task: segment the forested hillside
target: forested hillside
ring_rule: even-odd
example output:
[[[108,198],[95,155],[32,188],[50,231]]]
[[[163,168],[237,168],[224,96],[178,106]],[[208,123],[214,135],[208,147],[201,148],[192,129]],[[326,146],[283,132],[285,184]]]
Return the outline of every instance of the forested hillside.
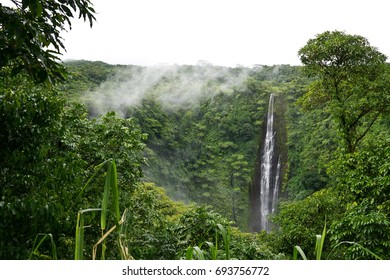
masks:
[[[144,153],[147,163],[143,169],[145,182],[153,182],[165,188],[169,196],[175,200],[211,205],[215,210],[230,220],[244,231],[248,230],[249,212],[249,189],[253,181],[258,158],[259,145],[263,136],[261,130],[268,107],[268,98],[271,92],[278,92],[278,113],[283,121],[286,102],[283,90],[294,86],[290,83],[300,77],[298,67],[284,66],[258,66],[252,69],[219,67],[208,64],[195,66],[158,66],[154,67],[116,66],[116,73],[109,79],[102,78],[99,82],[90,84],[90,90],[73,94],[71,98],[87,104],[92,117],[112,109],[125,118],[135,119],[142,132],[147,135]],[[85,75],[83,79],[93,81],[88,76],[95,76],[97,71],[105,72],[113,66],[106,65],[106,70],[101,70],[102,64],[94,62],[84,62],[84,66],[80,67],[80,62],[70,62],[68,66],[78,72],[73,74],[78,77]],[[73,88],[73,81],[64,88]]]
[[[161,66],[110,65],[103,62],[71,61],[60,64],[43,50],[36,62],[8,49],[3,53],[0,71],[0,159],[0,215],[2,222],[0,229],[0,259],[290,259],[299,257],[313,259],[390,259],[390,67],[386,62],[386,56],[370,46],[365,38],[335,31],[323,33],[311,40],[297,52],[304,66],[279,65],[229,68],[210,64]],[[276,209],[271,218],[272,230],[254,233],[254,191],[259,183],[259,170],[271,93],[275,100],[275,137],[281,157],[281,189]],[[80,7],[83,15],[93,21],[93,13]],[[8,34],[0,33],[2,40]]]

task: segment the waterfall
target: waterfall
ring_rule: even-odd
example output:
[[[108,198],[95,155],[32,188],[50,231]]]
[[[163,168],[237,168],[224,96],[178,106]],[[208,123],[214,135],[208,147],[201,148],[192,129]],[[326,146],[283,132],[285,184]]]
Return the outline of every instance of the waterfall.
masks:
[[[277,165],[276,170],[275,182],[274,187],[272,201],[272,209],[271,213],[274,213],[276,208],[276,204],[278,200],[279,193],[280,179],[281,161],[281,160],[280,156],[279,156]]]
[[[270,224],[268,218],[268,216],[274,212],[278,198],[280,181],[280,170],[281,166],[280,157],[276,155],[275,142],[274,117],[274,97],[272,93],[270,96],[267,118],[267,122],[266,133],[262,151],[261,160],[260,196],[260,229],[268,231],[270,230]]]

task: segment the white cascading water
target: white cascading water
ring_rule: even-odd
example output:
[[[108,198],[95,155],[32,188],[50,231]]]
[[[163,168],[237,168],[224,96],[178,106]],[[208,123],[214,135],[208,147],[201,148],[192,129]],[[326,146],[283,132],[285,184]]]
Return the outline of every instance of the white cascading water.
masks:
[[[274,212],[278,197],[280,177],[280,156],[275,169],[273,157],[275,156],[275,142],[274,119],[274,97],[272,93],[270,96],[267,118],[267,128],[261,159],[261,168],[260,191],[260,229],[268,231],[270,230],[270,224],[268,218],[268,216]]]
[[[279,155],[276,171],[275,182],[273,191],[272,204],[272,209],[271,213],[274,213],[276,209],[276,204],[278,200],[279,191],[280,181],[280,180],[281,161],[280,161],[281,159]]]

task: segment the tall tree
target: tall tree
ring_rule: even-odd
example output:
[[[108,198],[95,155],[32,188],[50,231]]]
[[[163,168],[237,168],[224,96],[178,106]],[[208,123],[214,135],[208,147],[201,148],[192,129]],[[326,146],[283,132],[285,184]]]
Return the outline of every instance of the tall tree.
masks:
[[[336,31],[331,32],[327,31],[309,40],[305,46],[299,50],[299,57],[305,66],[305,70],[309,76],[313,76],[317,78],[311,85],[308,92],[303,98],[303,104],[309,107],[324,106],[337,121],[338,128],[343,139],[347,152],[351,153],[355,151],[359,142],[363,139],[374,123],[390,106],[390,74],[389,67],[386,63],[386,56],[370,45],[367,39],[361,36],[345,34],[344,32]]]
[[[94,14],[95,12],[89,0],[9,0],[8,6],[0,3],[0,71],[5,67],[9,67],[13,76],[24,70],[38,82],[42,82],[48,79],[52,82],[64,79],[64,69],[58,56],[65,48],[61,34],[67,27],[71,28],[71,20],[78,11],[78,17],[89,21],[91,27],[95,19]]]

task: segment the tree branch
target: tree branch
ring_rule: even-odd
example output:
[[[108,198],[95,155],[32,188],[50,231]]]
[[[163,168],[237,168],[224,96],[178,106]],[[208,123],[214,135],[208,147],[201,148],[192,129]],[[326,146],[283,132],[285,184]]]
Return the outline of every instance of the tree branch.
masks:
[[[383,111],[384,109],[384,107],[382,107],[377,113],[374,117],[373,119],[365,130],[360,136],[356,138],[354,145],[356,147],[359,141],[360,142],[368,132],[374,123],[378,118]]]

